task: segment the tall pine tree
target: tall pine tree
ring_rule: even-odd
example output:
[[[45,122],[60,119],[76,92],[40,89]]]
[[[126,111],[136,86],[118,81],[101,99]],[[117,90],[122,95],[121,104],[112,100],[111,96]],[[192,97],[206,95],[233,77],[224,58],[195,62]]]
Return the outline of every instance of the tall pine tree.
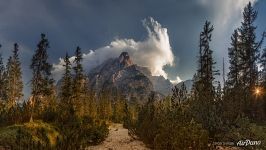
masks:
[[[32,59],[32,62],[30,68],[32,69],[33,73],[32,82],[31,80],[32,90],[32,95],[35,96],[42,96],[51,95],[53,91],[53,85],[54,81],[51,76],[51,72],[52,66],[49,62],[48,64],[48,57],[47,50],[49,47],[49,43],[45,36],[45,34],[41,34],[41,41],[38,43],[37,48],[34,55]]]
[[[260,61],[261,65],[261,69],[262,67],[261,72],[261,79],[262,87],[263,85],[266,89],[266,48],[265,48],[262,53]]]
[[[71,66],[71,62],[70,62],[68,53],[66,53],[66,55],[64,59],[64,62],[65,72],[63,76],[62,86],[61,87],[61,92],[60,97],[61,95],[61,101],[65,103],[66,101],[66,103],[70,103],[70,99],[72,95],[72,83]]]
[[[239,35],[237,30],[236,29],[231,37],[231,47],[229,48],[228,49],[229,62],[230,64],[229,70],[230,70],[228,74],[228,79],[226,83],[227,84],[227,88],[232,88],[238,85],[239,85],[240,73],[240,59],[239,55],[240,57],[239,39]]]
[[[0,89],[0,100],[6,100],[6,87],[5,82],[6,84],[5,80],[6,80],[5,74],[6,76],[5,70],[5,66],[3,62],[2,54],[0,51],[0,86],[1,84]],[[1,49],[1,44],[0,47]]]
[[[240,53],[241,55],[240,38],[239,32],[238,30],[234,30],[234,32],[231,37],[231,47],[228,48],[228,53],[230,66],[229,67],[229,72],[227,75],[228,78],[226,82],[225,89],[224,87],[225,93],[223,103],[223,107],[224,111],[223,113],[224,119],[231,124],[235,121],[235,118],[242,116],[243,113],[246,105],[242,98],[240,98],[240,94],[241,96],[245,95],[244,89],[244,85],[241,79],[242,74],[241,73],[242,68],[240,60],[241,62]]]
[[[221,110],[217,107],[219,107],[218,101],[216,101],[216,97],[215,88],[213,84],[215,79],[214,76],[218,74],[218,72],[214,67],[215,62],[214,61],[212,55],[213,52],[210,47],[210,44],[212,36],[213,27],[210,22],[206,21],[203,30],[200,35],[200,44],[199,59],[198,64],[199,62],[199,68],[197,73],[197,77],[194,78],[194,85],[193,94],[194,102],[192,103],[193,113],[196,120],[203,124],[203,127],[210,132],[210,136],[213,137],[215,133],[217,133],[220,129],[221,121],[218,110]]]
[[[244,108],[244,113],[250,117],[251,118],[256,118],[257,114],[257,107],[258,103],[255,99],[257,98],[254,95],[254,91],[259,84],[259,74],[258,65],[260,54],[259,52],[261,48],[261,46],[263,42],[264,36],[262,36],[261,40],[257,42],[256,35],[256,28],[258,28],[254,25],[257,17],[257,11],[255,11],[250,2],[249,2],[247,6],[244,8],[243,16],[243,20],[240,27],[238,31],[239,33],[239,46],[240,50],[239,53],[240,76],[240,82],[243,93],[241,97],[241,98],[245,105]]]
[[[199,62],[199,68],[197,73],[198,79],[196,82],[198,82],[201,87],[203,91],[207,92],[213,96],[215,91],[213,84],[215,74],[216,75],[218,75],[218,71],[216,69],[215,71],[214,65],[215,63],[212,56],[213,51],[210,48],[210,44],[212,36],[213,26],[211,26],[210,22],[206,21],[204,26],[203,30],[200,35],[200,48],[198,64]]]
[[[257,17],[257,13],[252,6],[251,2],[249,2],[249,4],[244,8],[243,17],[243,21],[241,22],[241,26],[239,29],[240,53],[241,77],[241,81],[243,86],[249,91],[246,92],[252,92],[257,84],[258,82],[258,65],[257,65],[259,58],[259,51],[261,47],[263,41],[263,37],[259,42],[257,42],[256,37],[256,28],[257,28],[254,24]]]
[[[73,87],[73,100],[75,111],[78,116],[83,116],[84,114],[84,108],[83,104],[85,97],[85,83],[86,83],[84,74],[82,64],[82,55],[81,48],[79,47],[77,47],[75,52],[75,56],[74,65],[75,65],[73,68],[74,72]]]
[[[13,56],[8,59],[7,68],[6,73],[7,71],[7,86],[6,84],[7,90],[7,94],[8,104],[9,102],[10,106],[14,106],[18,100],[19,101],[23,96],[23,92],[22,94],[23,87],[22,74],[21,67],[21,63],[20,63],[18,51],[19,51],[17,42],[14,45]]]
[[[32,95],[31,100],[34,111],[37,107],[39,109],[43,109],[45,104],[46,102],[47,104],[48,97],[53,95],[54,93],[54,84],[53,86],[54,81],[51,76],[51,72],[52,66],[48,61],[48,57],[47,50],[49,48],[49,44],[48,40],[45,36],[45,34],[41,34],[41,39],[37,46],[37,48],[34,55],[32,59],[32,62],[30,68],[31,68],[33,72],[33,76],[31,81]],[[41,108],[39,107],[42,106]]]

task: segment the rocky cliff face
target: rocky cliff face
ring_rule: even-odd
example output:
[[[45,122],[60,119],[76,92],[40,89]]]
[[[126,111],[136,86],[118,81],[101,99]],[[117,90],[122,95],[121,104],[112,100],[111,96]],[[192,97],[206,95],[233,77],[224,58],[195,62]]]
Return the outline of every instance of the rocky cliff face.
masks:
[[[129,56],[127,52],[123,52],[119,57],[114,59],[110,59],[104,62],[104,63],[90,71],[88,75],[89,81],[89,87],[96,91],[104,91],[115,92],[117,91],[132,98],[141,99],[146,98],[153,89],[153,85],[149,78],[144,75],[140,70],[139,72],[137,65],[133,64],[133,63]]]
[[[149,69],[146,67],[137,66],[137,69],[143,73],[146,77],[148,77],[151,82],[152,82],[153,86],[153,90],[158,92],[164,95],[165,96],[169,95],[169,93],[170,95],[172,90],[173,84],[167,79],[166,79],[162,76],[152,76],[152,75]]]

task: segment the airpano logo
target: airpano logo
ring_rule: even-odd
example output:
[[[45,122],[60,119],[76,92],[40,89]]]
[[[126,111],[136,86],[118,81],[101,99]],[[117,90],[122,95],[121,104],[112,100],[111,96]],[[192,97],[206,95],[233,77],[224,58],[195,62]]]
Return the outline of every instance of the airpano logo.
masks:
[[[241,140],[237,142],[237,146],[257,146],[261,145],[261,141],[254,141],[247,139],[245,140]]]

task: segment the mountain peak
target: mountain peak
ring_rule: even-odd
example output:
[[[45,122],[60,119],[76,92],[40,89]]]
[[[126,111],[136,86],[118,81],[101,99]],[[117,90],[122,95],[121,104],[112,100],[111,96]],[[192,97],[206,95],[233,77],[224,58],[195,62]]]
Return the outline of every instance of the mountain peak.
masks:
[[[122,66],[127,67],[133,65],[133,63],[128,53],[129,52],[122,52],[119,57],[119,62]]]

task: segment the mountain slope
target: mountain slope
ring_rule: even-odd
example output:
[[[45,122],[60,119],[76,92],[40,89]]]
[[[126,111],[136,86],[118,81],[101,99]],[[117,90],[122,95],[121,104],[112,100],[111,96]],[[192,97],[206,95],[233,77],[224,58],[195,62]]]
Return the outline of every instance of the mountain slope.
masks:
[[[191,90],[193,85],[193,80],[187,80],[183,81],[179,83],[175,86],[177,86],[177,88],[181,88],[182,84],[184,83],[188,92],[190,93]]]
[[[166,96],[170,94],[171,94],[171,90],[173,86],[173,84],[169,81],[171,80],[166,79],[162,76],[152,76],[152,75],[149,69],[146,67],[137,66],[137,69],[143,73],[143,74],[149,78],[153,85],[153,90],[158,92],[164,95],[165,96]]]
[[[152,90],[153,92],[153,85],[152,83],[147,76],[146,76],[140,71],[138,69],[137,65],[133,64],[133,63],[129,56],[127,52],[123,52],[118,58],[110,59],[104,62],[104,63],[90,71],[88,75],[89,81],[89,87],[94,90],[97,91],[102,91],[115,92],[117,91],[132,98],[132,97],[140,99],[148,97],[147,96]]]

